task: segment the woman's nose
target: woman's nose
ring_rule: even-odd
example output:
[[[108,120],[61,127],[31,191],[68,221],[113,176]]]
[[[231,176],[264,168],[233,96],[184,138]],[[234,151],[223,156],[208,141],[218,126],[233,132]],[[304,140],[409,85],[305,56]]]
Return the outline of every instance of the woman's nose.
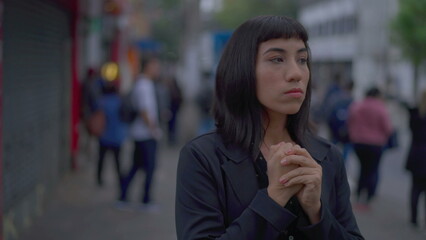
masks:
[[[290,63],[286,72],[287,72],[286,76],[286,80],[290,82],[291,81],[300,81],[302,77],[302,70],[296,61],[290,61]]]

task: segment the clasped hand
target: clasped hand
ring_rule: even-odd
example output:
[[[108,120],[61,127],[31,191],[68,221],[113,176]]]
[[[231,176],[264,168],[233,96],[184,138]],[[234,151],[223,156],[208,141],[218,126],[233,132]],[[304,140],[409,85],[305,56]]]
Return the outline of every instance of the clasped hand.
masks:
[[[267,191],[269,196],[280,205],[284,206],[292,196],[296,195],[301,206],[304,211],[308,216],[312,224],[317,223],[320,219],[320,212],[321,204],[320,200],[321,194],[322,168],[311,156],[307,150],[297,145],[290,143],[281,142],[281,143],[271,146],[268,159],[267,160],[267,170],[269,182]]]

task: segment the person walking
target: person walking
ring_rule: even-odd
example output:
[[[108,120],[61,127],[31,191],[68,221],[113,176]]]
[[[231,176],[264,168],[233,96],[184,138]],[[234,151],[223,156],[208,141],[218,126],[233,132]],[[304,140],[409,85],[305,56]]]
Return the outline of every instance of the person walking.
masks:
[[[182,105],[183,99],[182,91],[179,85],[175,76],[173,75],[174,76],[169,76],[166,83],[168,88],[170,105],[169,103],[170,109],[170,118],[169,118],[167,123],[168,137],[168,142],[170,146],[172,146],[176,144],[178,139],[177,129],[178,117],[179,112]]]
[[[157,143],[161,136],[161,131],[158,113],[158,107],[154,82],[160,74],[160,62],[158,58],[154,56],[144,56],[141,61],[141,74],[137,79],[134,85],[132,96],[136,108],[139,113],[135,120],[132,123],[130,127],[130,134],[134,141],[134,147],[133,162],[129,172],[123,181],[120,200],[123,204],[128,202],[127,196],[129,187],[138,170],[143,170],[145,174],[145,180],[142,195],[142,203],[141,207],[144,209],[152,209],[157,207],[152,201],[152,184],[154,176],[154,172],[156,165]]]
[[[327,124],[330,132],[330,136],[333,143],[341,147],[343,154],[343,158],[346,164],[350,152],[352,148],[352,145],[349,140],[349,134],[347,121],[349,113],[349,108],[353,100],[352,94],[353,86],[353,81],[349,81],[344,83],[342,89],[334,94],[329,101],[330,110],[327,116]]]
[[[405,167],[411,174],[412,178],[410,196],[410,223],[417,228],[418,224],[418,202],[421,194],[423,191],[425,198],[425,220],[426,218],[426,148],[426,90],[424,90],[421,95],[421,99],[417,107],[409,108],[409,126],[412,134],[411,143],[408,154]]]
[[[178,163],[175,208],[177,239],[224,239],[265,240],[292,239],[364,239],[357,226],[350,202],[350,191],[341,154],[335,145],[312,134],[308,129],[309,105],[311,95],[310,58],[307,32],[301,24],[292,18],[281,16],[259,16],[245,22],[235,30],[225,48],[217,68],[213,110],[217,128],[190,141],[181,150]]]
[[[102,94],[99,100],[99,110],[103,113],[105,120],[105,126],[103,129],[102,133],[99,137],[99,150],[96,174],[96,177],[98,186],[103,186],[103,177],[102,175],[105,157],[108,152],[110,152],[114,155],[117,178],[117,185],[120,190],[122,182],[122,177],[120,157],[120,152],[122,144],[126,136],[126,129],[125,125],[121,120],[119,111],[122,102],[118,92],[116,80],[112,81],[103,80]]]
[[[360,210],[369,210],[369,205],[371,201],[375,196],[379,178],[379,166],[384,148],[393,130],[387,108],[384,102],[381,98],[381,93],[378,88],[374,87],[366,91],[366,96],[362,101],[353,103],[350,107],[348,120],[349,138],[354,145],[354,149],[360,163],[360,170],[358,180],[358,184],[356,192],[357,198],[357,203],[356,207]]]

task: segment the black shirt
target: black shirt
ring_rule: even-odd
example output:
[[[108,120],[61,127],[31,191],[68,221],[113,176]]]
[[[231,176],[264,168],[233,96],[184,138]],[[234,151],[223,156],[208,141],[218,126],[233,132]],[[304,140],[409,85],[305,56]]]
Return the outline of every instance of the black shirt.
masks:
[[[259,189],[263,189],[268,187],[269,183],[267,173],[267,163],[262,154],[260,153],[255,162],[254,163]],[[288,202],[285,207],[287,209],[290,211],[295,215],[299,217],[303,213],[301,210],[297,197],[293,196]],[[297,220],[295,220],[284,233],[285,234],[280,235],[279,239],[290,239],[289,237],[289,236],[293,236],[297,235],[296,232],[296,224]],[[291,238],[291,239],[295,239],[296,238]]]

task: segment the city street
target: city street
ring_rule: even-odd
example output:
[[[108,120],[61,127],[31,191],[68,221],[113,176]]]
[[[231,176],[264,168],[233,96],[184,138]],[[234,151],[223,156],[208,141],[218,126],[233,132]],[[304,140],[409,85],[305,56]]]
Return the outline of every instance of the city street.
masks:
[[[58,185],[56,189],[48,199],[42,216],[35,218],[30,227],[21,236],[20,240],[77,240],[91,240],[95,239],[112,240],[122,239],[131,240],[172,240],[176,239],[174,224],[174,201],[176,168],[178,157],[179,147],[169,148],[163,146],[160,152],[154,192],[154,197],[161,208],[155,212],[131,211],[118,210],[114,206],[117,194],[115,174],[112,161],[107,161],[104,171],[106,183],[102,188],[96,187],[94,173],[95,160],[82,157],[79,170],[68,174]],[[373,204],[370,212],[361,212],[355,211],[359,226],[366,239],[399,239],[422,240],[426,239],[426,232],[411,228],[408,222],[408,196],[410,175],[402,168],[404,162],[409,135],[403,127],[399,132],[400,147],[386,152],[382,160],[381,171],[378,195]],[[357,175],[358,161],[352,153],[347,165],[349,178],[352,189]],[[130,198],[136,204],[140,198],[142,182],[141,174],[133,182]],[[129,145],[125,146],[123,160],[126,164],[125,169],[129,166]],[[421,203],[419,214],[422,219],[425,208]]]

